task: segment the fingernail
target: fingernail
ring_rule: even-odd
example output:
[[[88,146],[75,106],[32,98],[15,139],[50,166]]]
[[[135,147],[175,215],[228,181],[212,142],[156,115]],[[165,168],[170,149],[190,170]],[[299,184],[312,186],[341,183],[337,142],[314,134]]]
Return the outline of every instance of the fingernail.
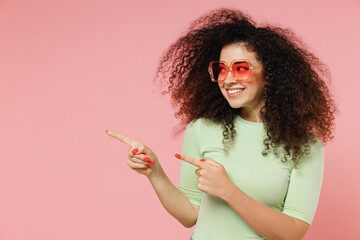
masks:
[[[154,161],[151,161],[148,163],[153,164],[154,164]]]
[[[108,134],[108,130],[106,130],[106,134]]]
[[[151,162],[151,159],[147,157],[146,158],[145,156],[144,161]]]
[[[179,154],[175,154],[175,157],[179,159],[181,158],[181,155]]]
[[[207,159],[202,159],[199,161],[205,162],[206,160]]]
[[[138,151],[137,147],[135,150],[134,148],[131,152],[133,153],[131,154],[136,154]]]
[[[150,165],[146,164],[147,167],[150,167]]]

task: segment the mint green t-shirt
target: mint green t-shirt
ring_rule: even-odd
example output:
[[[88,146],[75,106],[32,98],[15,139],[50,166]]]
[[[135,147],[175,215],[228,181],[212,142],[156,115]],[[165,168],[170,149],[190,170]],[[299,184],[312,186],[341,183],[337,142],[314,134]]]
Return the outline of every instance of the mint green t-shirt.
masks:
[[[249,196],[264,205],[293,217],[300,219],[311,225],[317,207],[323,178],[324,160],[324,151],[322,141],[318,138],[315,144],[311,145],[310,154],[300,158],[297,168],[293,168],[293,161],[289,159],[286,163],[281,161],[283,151],[276,157],[271,151],[266,157],[261,154],[265,147],[263,141],[266,137],[264,123],[249,122],[238,116],[233,120],[237,134],[234,144],[226,157],[223,150],[222,135],[223,130],[220,124],[216,124],[206,119],[198,119],[191,122],[185,130],[181,153],[200,160],[204,158],[215,160],[223,165],[231,181],[239,188]],[[198,176],[194,173],[197,167],[181,160],[181,169],[178,188],[189,200],[192,204],[200,206],[198,217],[193,236],[193,240],[232,240],[265,239],[254,231],[226,202],[220,198],[201,192],[196,186]]]

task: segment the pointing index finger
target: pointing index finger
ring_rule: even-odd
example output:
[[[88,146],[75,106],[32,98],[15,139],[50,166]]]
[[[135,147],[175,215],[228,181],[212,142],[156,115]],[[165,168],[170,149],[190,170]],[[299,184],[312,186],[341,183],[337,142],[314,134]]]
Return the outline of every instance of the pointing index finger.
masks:
[[[206,164],[197,159],[194,158],[183,154],[179,155],[181,154],[175,154],[175,156],[179,159],[183,160],[195,166],[202,168],[205,166],[206,166]]]
[[[107,134],[121,141],[126,144],[127,144],[131,146],[135,141],[136,140],[131,139],[131,138],[124,135],[115,131],[109,130],[107,130]]]

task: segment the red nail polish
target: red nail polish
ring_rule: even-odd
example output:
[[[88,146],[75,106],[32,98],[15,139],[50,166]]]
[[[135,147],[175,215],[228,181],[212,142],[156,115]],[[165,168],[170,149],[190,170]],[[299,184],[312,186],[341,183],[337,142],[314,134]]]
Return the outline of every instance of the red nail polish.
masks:
[[[150,164],[154,164],[155,162],[154,161],[150,161]]]
[[[207,159],[202,159],[199,161],[205,162],[206,160]]]
[[[179,159],[181,158],[181,155],[179,154],[175,154],[175,157]]]
[[[135,149],[131,151],[133,153],[131,154],[136,154],[138,151],[138,149]]]
[[[106,134],[108,134],[108,130],[106,130]]]
[[[147,157],[146,158],[145,156],[144,161],[151,162],[151,159]]]

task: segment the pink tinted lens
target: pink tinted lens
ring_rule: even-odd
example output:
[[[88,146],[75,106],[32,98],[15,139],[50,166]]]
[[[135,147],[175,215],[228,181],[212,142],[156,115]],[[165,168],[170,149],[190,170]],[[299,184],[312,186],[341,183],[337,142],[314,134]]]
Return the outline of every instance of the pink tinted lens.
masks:
[[[250,74],[250,70],[249,69],[250,67],[248,62],[244,62],[240,61],[238,62],[234,62],[232,66],[232,70],[235,78],[238,80],[244,80],[248,78]]]
[[[213,62],[212,65],[212,70],[213,76],[215,80],[224,80],[226,77],[227,72],[225,64],[218,62]]]

